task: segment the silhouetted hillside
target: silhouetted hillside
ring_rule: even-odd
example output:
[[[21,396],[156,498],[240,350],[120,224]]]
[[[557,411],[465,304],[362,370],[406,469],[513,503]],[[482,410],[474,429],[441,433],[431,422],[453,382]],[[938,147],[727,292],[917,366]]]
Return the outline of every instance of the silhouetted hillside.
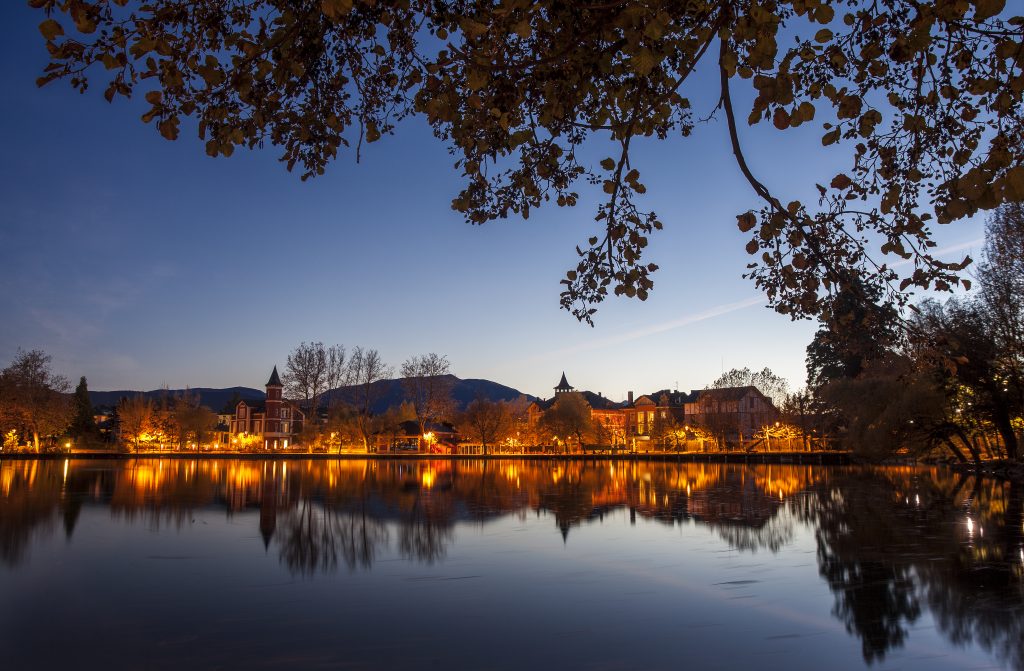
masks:
[[[458,409],[462,410],[471,402],[478,398],[494,401],[509,401],[515,399],[524,394],[515,389],[492,381],[480,379],[461,379],[449,374],[448,377],[452,382],[452,397]],[[375,382],[371,391],[374,399],[373,413],[382,412],[390,407],[397,406],[407,399],[406,390],[401,378]],[[362,389],[349,386],[333,390],[334,398],[355,403]],[[532,396],[526,395],[532,401]]]
[[[473,399],[480,398],[495,401],[507,401],[516,399],[523,394],[516,389],[487,380],[479,379],[462,379],[449,375],[452,382],[452,396],[458,409],[464,409]],[[245,387],[233,387],[225,389],[195,388],[189,391],[200,394],[200,404],[220,413],[234,399],[262,401],[266,395],[263,391]],[[376,382],[372,392],[374,397],[373,412],[382,412],[390,407],[399,405],[408,397],[401,378]],[[89,391],[90,397],[94,407],[114,407],[122,397],[134,396],[140,393],[154,400],[158,400],[165,393],[175,396],[184,390],[154,390],[143,392],[127,390],[111,391]],[[353,402],[357,399],[357,387],[344,387],[334,390],[333,398]],[[326,393],[323,400],[325,405],[329,397]],[[526,395],[532,401],[532,396]]]
[[[229,402],[236,398],[244,400],[263,400],[265,396],[264,391],[245,387],[233,387],[224,389],[206,388],[195,388],[188,390],[192,393],[198,393],[200,397],[200,404],[207,407],[216,412],[221,412]],[[185,390],[165,390],[161,389],[142,392],[127,390],[105,391],[90,391],[89,396],[94,407],[114,407],[122,397],[134,396],[141,393],[145,396],[154,400],[160,399],[165,393],[175,397]]]

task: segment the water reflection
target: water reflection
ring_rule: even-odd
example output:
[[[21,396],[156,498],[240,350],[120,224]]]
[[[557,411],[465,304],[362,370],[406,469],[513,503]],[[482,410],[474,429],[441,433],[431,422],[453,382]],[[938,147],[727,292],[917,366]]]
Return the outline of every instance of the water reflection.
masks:
[[[815,524],[819,570],[835,596],[834,615],[861,641],[863,656],[868,663],[883,660],[888,652],[905,644],[910,629],[927,607],[940,631],[954,644],[976,643],[1013,668],[1024,668],[1024,596],[1022,586],[1024,487],[1019,483],[1005,483],[945,474],[938,471],[906,468],[866,471],[838,470],[826,485],[812,486],[809,504],[799,509],[801,517]]]
[[[484,527],[501,518],[526,515],[549,519],[562,544],[571,544],[575,530],[624,511],[630,521],[708,530],[737,552],[780,554],[804,528],[814,537],[817,572],[833,595],[832,615],[859,641],[864,662],[874,664],[906,645],[927,611],[949,644],[982,647],[1007,666],[1024,669],[1024,486],[916,468],[876,469],[615,462],[465,461],[210,461],[169,459],[122,461],[0,461],[0,562],[12,569],[30,562],[32,545],[61,534],[70,541],[84,508],[105,509],[120,523],[181,530],[192,524],[198,511],[220,510],[259,533],[261,550],[277,558],[290,575],[300,577],[371,570],[388,552],[425,566],[444,562],[458,541],[457,525]]]
[[[778,549],[792,536],[792,520],[778,514],[792,495],[810,488],[824,472],[807,467],[763,465],[744,469],[726,465],[559,462],[443,461],[395,462],[353,461],[211,461],[174,459],[119,462],[54,462],[14,461],[0,464],[0,480],[5,504],[2,514],[4,560],[13,565],[22,560],[31,535],[52,530],[54,514],[62,514],[68,538],[73,532],[78,512],[84,503],[106,505],[114,517],[130,522],[140,520],[152,528],[184,526],[198,508],[221,507],[229,514],[259,508],[259,530],[266,547],[279,544],[282,560],[298,574],[337,569],[341,560],[348,569],[371,566],[380,548],[390,542],[387,522],[397,524],[397,545],[403,556],[429,563],[443,559],[456,521],[484,522],[509,514],[528,511],[549,513],[566,543],[571,530],[621,507],[638,516],[670,525],[691,519],[707,526],[739,550]]]

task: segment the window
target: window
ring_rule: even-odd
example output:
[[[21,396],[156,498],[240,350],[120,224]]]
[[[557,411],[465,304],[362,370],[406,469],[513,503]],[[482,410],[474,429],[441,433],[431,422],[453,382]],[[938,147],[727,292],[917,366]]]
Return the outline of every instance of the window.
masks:
[[[282,432],[287,433],[289,432],[289,423],[287,422],[283,422],[282,425]]]
[[[287,419],[289,415],[289,412],[287,408],[283,408],[281,412],[281,416],[283,419]]]

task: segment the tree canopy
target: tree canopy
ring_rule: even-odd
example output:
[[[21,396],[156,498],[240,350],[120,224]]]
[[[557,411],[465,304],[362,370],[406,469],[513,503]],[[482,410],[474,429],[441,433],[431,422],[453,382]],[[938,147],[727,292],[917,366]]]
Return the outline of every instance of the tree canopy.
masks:
[[[633,139],[690,135],[697,120],[684,86],[698,66],[718,70],[718,104],[712,111],[724,117],[737,167],[763,204],[759,211],[736,213],[752,259],[746,271],[776,310],[798,318],[830,313],[836,293],[881,294],[887,303],[902,303],[911,287],[947,290],[961,283],[969,258],[947,260],[937,257],[931,229],[1024,198],[1021,115],[1024,18],[1006,16],[1006,0],[627,0],[569,3],[552,0],[345,0],[29,0],[48,15],[39,26],[51,57],[39,84],[63,78],[84,92],[95,75],[103,80],[105,97],[143,95],[150,108],[141,117],[168,139],[177,138],[183,118],[192,117],[208,154],[229,156],[238,147],[276,146],[289,169],[298,168],[304,178],[321,174],[340,149],[375,142],[411,114],[425,115],[436,136],[448,144],[466,184],[451,203],[473,225],[521,214],[550,201],[567,208],[577,204],[581,182],[602,190],[594,234],[577,247],[578,262],[562,281],[561,305],[586,322],[609,293],[647,299],[657,267],[643,259],[649,236],[664,224],[639,202],[646,189],[630,150]],[[817,203],[771,191],[746,161],[741,120],[784,130],[818,123],[823,147],[845,152],[848,169],[819,178]],[[581,146],[592,137],[610,138],[617,151],[591,166],[581,157]],[[732,89],[741,86],[754,96],[750,109],[737,109]]]

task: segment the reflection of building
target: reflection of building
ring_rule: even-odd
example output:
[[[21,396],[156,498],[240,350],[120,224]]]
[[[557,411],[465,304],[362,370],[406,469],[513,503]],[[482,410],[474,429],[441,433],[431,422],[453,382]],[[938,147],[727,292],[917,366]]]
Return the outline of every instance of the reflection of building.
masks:
[[[242,400],[238,402],[231,424],[231,433],[236,437],[232,440],[243,440],[242,436],[259,436],[263,449],[283,449],[294,443],[297,435],[301,433],[305,414],[293,403],[282,398],[283,386],[275,366],[266,386],[266,398],[263,403]]]

